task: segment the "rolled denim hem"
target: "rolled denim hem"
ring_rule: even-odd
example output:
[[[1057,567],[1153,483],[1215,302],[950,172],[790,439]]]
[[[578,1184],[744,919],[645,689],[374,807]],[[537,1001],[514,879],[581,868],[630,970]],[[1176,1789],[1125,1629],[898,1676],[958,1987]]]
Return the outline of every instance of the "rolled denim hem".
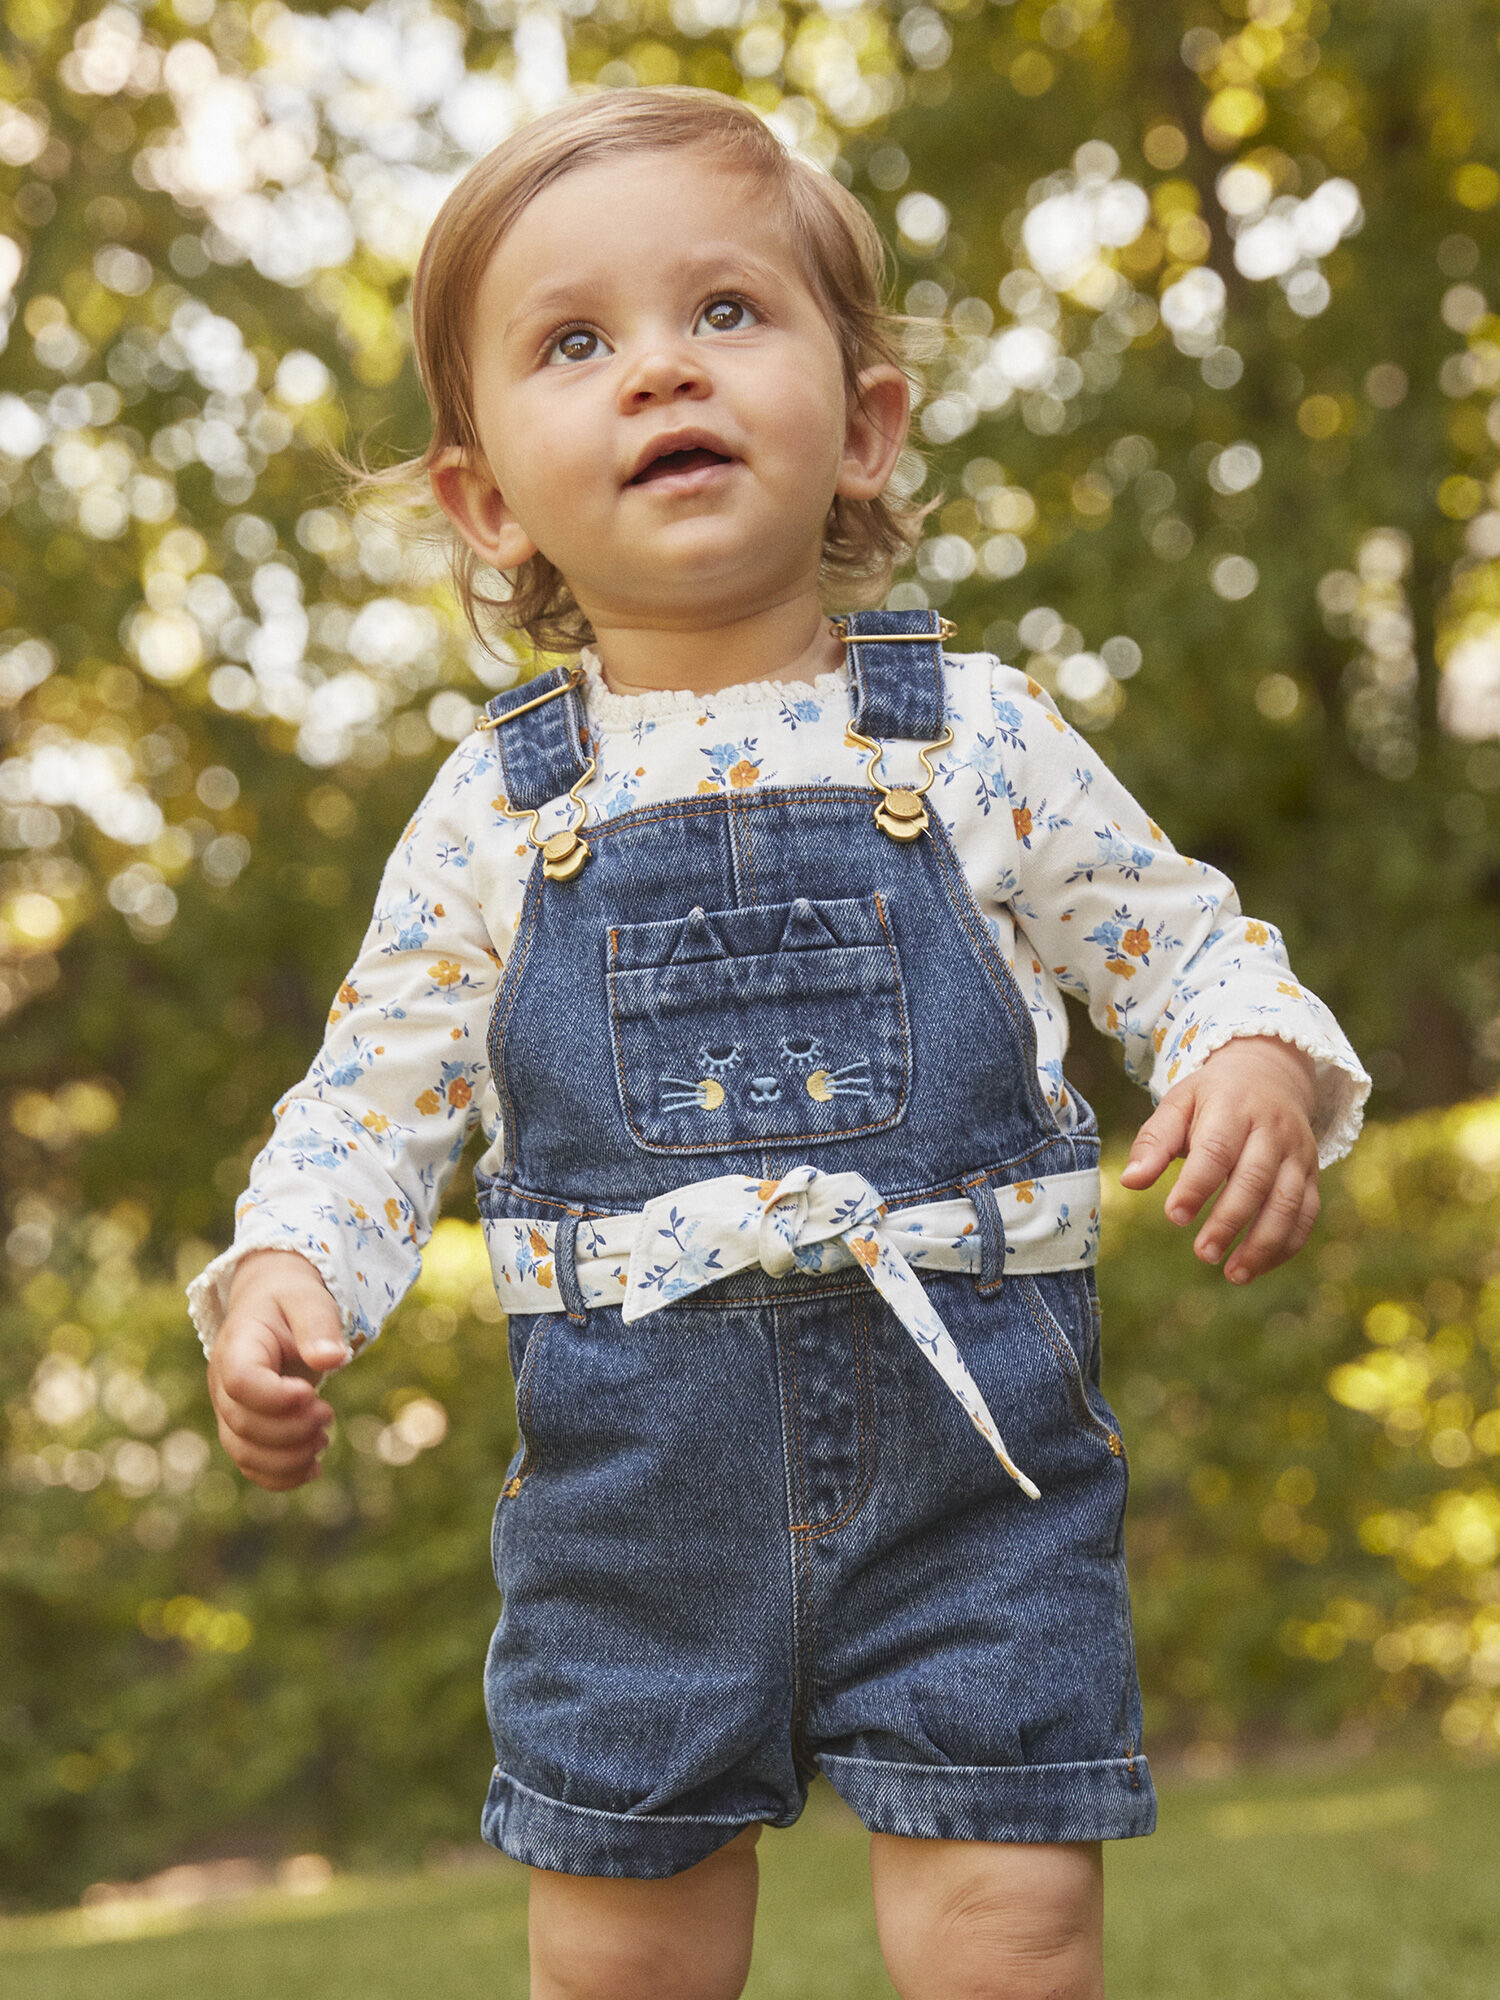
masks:
[[[763,1822],[729,1817],[618,1813],[567,1803],[536,1792],[495,1767],[481,1818],[482,1838],[512,1858],[538,1868],[575,1875],[654,1879],[675,1875],[710,1855],[749,1825]]]
[[[851,1806],[868,1830],[910,1837],[1017,1842],[1057,1842],[1125,1838],[1150,1834],[1156,1827],[1157,1801],[1146,1758],[1060,1764],[969,1766],[893,1763],[819,1753],[817,1762],[837,1793]]]

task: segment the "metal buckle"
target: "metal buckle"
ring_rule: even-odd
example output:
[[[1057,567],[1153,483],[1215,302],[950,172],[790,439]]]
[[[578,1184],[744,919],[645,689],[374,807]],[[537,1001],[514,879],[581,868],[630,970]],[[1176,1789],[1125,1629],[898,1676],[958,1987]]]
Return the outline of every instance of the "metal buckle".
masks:
[[[927,774],[923,783],[908,787],[888,787],[877,773],[885,746],[861,734],[850,725],[846,731],[847,739],[873,753],[866,766],[866,778],[882,795],[874,811],[875,824],[888,836],[900,842],[909,842],[918,838],[930,825],[930,817],[923,800],[935,774],[928,754],[948,746],[955,739],[952,725],[947,726],[942,737],[919,748],[919,758]]]
[[[571,669],[567,679],[557,687],[511,708],[502,714],[484,718],[474,724],[475,730],[481,732],[496,729],[520,715],[579,686],[584,678],[582,667],[578,665]]]
[[[955,637],[958,627],[951,621],[940,616],[937,632],[901,633],[848,633],[846,618],[834,618],[829,621],[833,635],[846,645],[863,644],[918,643],[929,644]]]
[[[567,882],[580,872],[590,855],[590,847],[578,832],[588,818],[588,803],[577,796],[579,790],[595,772],[598,759],[593,756],[567,795],[580,808],[579,817],[569,826],[541,840],[537,837],[540,809],[513,809],[503,794],[495,802],[501,811],[514,819],[529,818],[527,834],[528,843],[542,854],[544,878]],[[571,669],[566,680],[558,686],[499,715],[476,722],[475,729],[480,731],[498,728],[515,717],[579,686],[585,677],[580,664]]]

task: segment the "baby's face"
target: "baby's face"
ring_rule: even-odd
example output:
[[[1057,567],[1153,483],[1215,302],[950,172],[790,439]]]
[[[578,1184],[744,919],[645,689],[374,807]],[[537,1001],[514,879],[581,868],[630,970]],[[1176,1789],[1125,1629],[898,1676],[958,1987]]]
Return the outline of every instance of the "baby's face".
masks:
[[[871,474],[871,444],[857,441],[835,336],[799,267],[767,191],[732,174],[708,152],[677,149],[619,156],[568,172],[529,203],[494,253],[475,297],[470,350],[475,426],[495,480],[435,469],[432,485],[468,539],[495,567],[510,568],[539,550],[559,568],[597,629],[621,623],[682,628],[744,615],[816,586],[826,514],[837,491],[877,492],[900,437]]]

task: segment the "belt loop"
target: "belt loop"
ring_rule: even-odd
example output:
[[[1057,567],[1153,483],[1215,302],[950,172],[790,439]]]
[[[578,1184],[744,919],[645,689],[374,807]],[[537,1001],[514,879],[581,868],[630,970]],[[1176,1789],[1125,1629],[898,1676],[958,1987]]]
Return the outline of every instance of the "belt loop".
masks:
[[[1006,1238],[1004,1224],[993,1187],[984,1174],[961,1184],[970,1195],[975,1208],[981,1247],[980,1268],[976,1278],[976,1290],[982,1293],[993,1293],[999,1289],[1003,1279],[1006,1253]]]
[[[554,1267],[561,1301],[570,1321],[580,1324],[587,1322],[587,1310],[576,1272],[575,1242],[580,1219],[578,1213],[570,1212],[557,1223],[554,1242]]]

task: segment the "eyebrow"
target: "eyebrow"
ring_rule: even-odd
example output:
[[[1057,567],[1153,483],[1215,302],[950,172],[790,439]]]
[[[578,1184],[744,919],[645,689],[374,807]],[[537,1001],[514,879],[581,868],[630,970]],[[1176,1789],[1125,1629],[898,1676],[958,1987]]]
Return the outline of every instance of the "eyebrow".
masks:
[[[673,271],[687,281],[704,283],[738,272],[764,285],[780,286],[786,279],[776,267],[741,244],[729,241],[702,246],[683,256]],[[509,341],[559,311],[586,311],[597,291],[593,279],[562,278],[543,282],[524,293],[506,318],[503,338]]]

